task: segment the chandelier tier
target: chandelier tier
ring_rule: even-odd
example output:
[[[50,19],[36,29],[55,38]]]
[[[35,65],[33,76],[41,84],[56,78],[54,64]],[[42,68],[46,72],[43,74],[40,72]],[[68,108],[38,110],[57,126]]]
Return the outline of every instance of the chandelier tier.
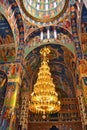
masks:
[[[55,86],[53,82],[53,78],[52,80],[50,69],[48,65],[49,60],[47,56],[50,52],[50,49],[46,47],[44,48],[42,48],[40,52],[40,53],[42,56],[42,60],[41,65],[39,69],[38,76],[37,80],[34,86],[34,89],[31,95],[31,100],[29,106],[29,110],[32,112],[36,113],[40,113],[44,115],[48,113],[48,114],[51,113],[55,113],[59,111],[60,109],[60,101],[58,101],[58,95],[55,90]]]

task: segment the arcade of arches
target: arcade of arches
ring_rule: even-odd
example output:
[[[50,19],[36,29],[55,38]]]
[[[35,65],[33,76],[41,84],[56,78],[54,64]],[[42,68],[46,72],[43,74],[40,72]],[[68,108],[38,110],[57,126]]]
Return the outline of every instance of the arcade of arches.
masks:
[[[58,130],[56,129],[63,130],[87,130],[87,4],[86,0],[0,0],[0,130]],[[51,51],[49,58],[49,65],[54,84],[55,84],[55,88],[58,93],[58,97],[61,102],[61,107],[60,111],[54,114],[47,114],[45,119],[43,119],[41,114],[36,114],[29,111],[29,104],[34,85],[37,79],[37,76],[41,61],[40,48],[48,47]]]

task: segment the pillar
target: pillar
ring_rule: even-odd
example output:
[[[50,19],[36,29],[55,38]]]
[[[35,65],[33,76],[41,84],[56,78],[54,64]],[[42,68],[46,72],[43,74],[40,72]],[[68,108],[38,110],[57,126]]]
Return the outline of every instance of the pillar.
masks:
[[[80,108],[81,118],[83,126],[83,129],[85,130],[85,126],[87,125],[87,111],[86,113],[87,109],[86,111],[87,107],[87,60],[83,59],[81,61],[80,59],[79,68],[78,66],[79,72],[78,70],[79,74],[79,82],[82,88],[82,90],[78,95],[78,99],[79,97],[78,101],[80,102],[79,106]]]
[[[20,90],[21,80],[21,69],[22,71],[21,66],[21,64],[19,63],[13,63],[9,64],[9,63],[5,65],[4,68],[4,69],[7,74],[8,80],[6,92],[4,103],[2,111],[1,120],[1,130],[18,130],[17,127],[16,122],[17,124],[16,120],[17,122],[17,111],[18,103],[17,105],[18,95]]]

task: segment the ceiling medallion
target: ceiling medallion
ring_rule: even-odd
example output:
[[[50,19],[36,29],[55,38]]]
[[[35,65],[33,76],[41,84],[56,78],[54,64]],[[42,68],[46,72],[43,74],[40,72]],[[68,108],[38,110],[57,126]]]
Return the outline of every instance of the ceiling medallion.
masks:
[[[41,54],[43,58],[42,59],[41,65],[39,69],[38,76],[36,83],[35,83],[33,91],[31,95],[31,99],[29,105],[29,110],[34,113],[39,113],[43,115],[42,118],[46,118],[46,115],[45,114],[55,113],[59,111],[60,111],[60,101],[58,99],[58,94],[55,90],[55,86],[53,82],[53,80],[51,76],[50,69],[48,65],[49,60],[47,56],[48,54],[49,56],[50,50],[50,49],[46,47],[44,48],[42,48],[40,52],[40,54]]]
[[[37,22],[51,22],[55,20],[61,16],[66,10],[68,6],[68,1],[70,0],[55,0],[57,1],[53,0],[20,0],[20,4],[23,11],[26,15],[27,16],[33,20]]]

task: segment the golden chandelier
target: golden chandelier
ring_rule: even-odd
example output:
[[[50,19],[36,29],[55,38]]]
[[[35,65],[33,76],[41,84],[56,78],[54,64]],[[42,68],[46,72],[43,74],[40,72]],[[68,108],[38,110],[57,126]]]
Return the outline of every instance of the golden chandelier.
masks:
[[[51,76],[50,69],[48,65],[49,60],[48,60],[47,56],[50,52],[50,49],[46,47],[42,49],[41,48],[40,54],[41,54],[43,58],[42,59],[41,65],[39,69],[38,76],[37,80],[34,86],[34,89],[31,95],[31,100],[29,106],[29,110],[34,113],[39,113],[43,114],[43,118],[45,118],[45,114],[54,113],[58,112],[60,109],[60,101],[58,101],[58,95],[55,91],[55,86],[53,82],[53,80]]]

